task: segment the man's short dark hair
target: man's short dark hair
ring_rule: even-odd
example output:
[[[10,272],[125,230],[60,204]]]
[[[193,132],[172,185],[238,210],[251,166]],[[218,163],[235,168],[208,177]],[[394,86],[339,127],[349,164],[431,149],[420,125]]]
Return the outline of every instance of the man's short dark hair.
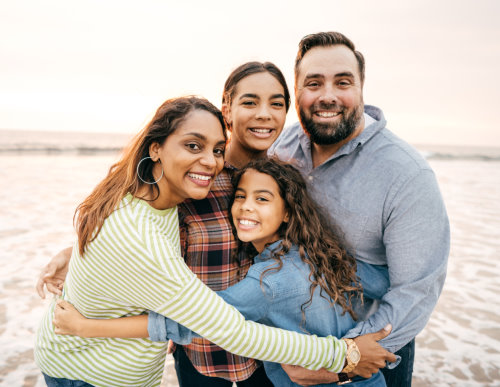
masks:
[[[307,35],[300,41],[295,63],[295,79],[297,79],[299,67],[303,57],[309,50],[315,47],[325,47],[337,45],[343,45],[347,47],[352,51],[356,58],[358,65],[361,83],[362,84],[364,83],[365,73],[365,61],[361,52],[357,51],[353,42],[344,35],[338,32],[321,32]]]

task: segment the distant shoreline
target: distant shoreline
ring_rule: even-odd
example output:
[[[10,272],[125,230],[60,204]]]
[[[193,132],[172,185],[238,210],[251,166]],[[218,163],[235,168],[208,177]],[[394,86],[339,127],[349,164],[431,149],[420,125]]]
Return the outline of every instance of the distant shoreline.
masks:
[[[32,130],[22,130],[0,129],[0,155],[30,155],[34,154],[45,155],[79,155],[86,156],[112,154],[119,153],[134,135],[130,133],[111,133],[42,131]],[[416,147],[427,160],[467,160],[490,161],[500,161],[500,147],[463,146],[416,144],[411,144]]]

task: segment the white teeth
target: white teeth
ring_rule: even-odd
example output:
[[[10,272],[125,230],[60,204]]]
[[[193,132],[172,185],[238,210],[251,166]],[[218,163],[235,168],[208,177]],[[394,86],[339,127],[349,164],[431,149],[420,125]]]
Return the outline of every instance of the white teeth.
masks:
[[[341,113],[335,112],[317,112],[316,114],[321,117],[328,118],[335,117],[333,116],[337,116]]]
[[[250,129],[255,132],[263,134],[267,134],[271,132],[273,130],[269,129],[254,128]]]
[[[243,225],[252,226],[257,224],[257,222],[249,220],[244,219],[240,219],[239,222],[239,223]]]
[[[196,173],[188,173],[188,177],[189,176],[192,178],[206,181],[211,179],[211,176],[195,174]]]

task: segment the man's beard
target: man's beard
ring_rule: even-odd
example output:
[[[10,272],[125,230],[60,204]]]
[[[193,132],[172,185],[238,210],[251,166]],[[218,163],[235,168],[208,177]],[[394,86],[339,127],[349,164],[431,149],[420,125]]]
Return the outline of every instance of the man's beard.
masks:
[[[350,114],[346,114],[346,110],[342,109],[342,118],[340,122],[330,123],[317,123],[313,121],[312,114],[309,118],[305,116],[303,109],[299,109],[299,113],[300,121],[304,130],[308,133],[312,142],[321,145],[330,145],[338,143],[346,139],[354,132],[360,121],[363,113],[363,104],[359,104]],[[321,108],[327,110],[332,108],[332,106],[327,106],[322,103]]]

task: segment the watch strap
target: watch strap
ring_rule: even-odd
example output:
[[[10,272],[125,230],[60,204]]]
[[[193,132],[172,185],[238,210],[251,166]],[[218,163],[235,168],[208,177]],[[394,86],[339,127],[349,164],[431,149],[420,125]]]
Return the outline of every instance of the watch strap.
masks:
[[[347,373],[342,372],[337,374],[339,379],[337,383],[337,385],[341,385],[346,384],[351,382],[351,380],[348,375]]]

